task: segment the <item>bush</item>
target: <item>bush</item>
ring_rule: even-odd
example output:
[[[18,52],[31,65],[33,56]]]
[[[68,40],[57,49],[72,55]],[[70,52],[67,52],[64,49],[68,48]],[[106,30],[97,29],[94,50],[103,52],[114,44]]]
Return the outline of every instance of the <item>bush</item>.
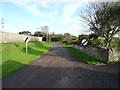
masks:
[[[67,43],[67,41],[62,41],[62,43]]]
[[[120,50],[120,38],[114,37],[113,38],[113,39],[111,43],[111,46],[109,47],[113,48],[117,48],[115,49]]]
[[[64,37],[61,35],[51,35],[51,41],[56,41],[54,42],[62,41]]]
[[[104,46],[105,44],[104,40],[102,39],[92,39],[94,40],[89,40],[88,45],[97,45]]]
[[[89,35],[89,39],[93,39],[91,38],[97,39],[98,37],[99,36],[94,33],[92,33]]]
[[[104,46],[105,46],[105,43],[103,39],[97,39],[95,40],[97,44],[97,45]]]
[[[81,34],[83,35],[79,35],[78,40],[88,39],[89,37],[89,35],[87,35]]]
[[[80,45],[80,41],[75,41],[71,42],[71,44],[78,45]]]
[[[96,42],[93,40],[89,40],[87,45],[96,45]]]
[[[43,37],[42,35],[42,40],[45,41],[46,41],[46,35],[44,35]]]
[[[55,42],[59,41],[59,38],[57,37],[53,37],[52,36],[51,41],[55,41]]]

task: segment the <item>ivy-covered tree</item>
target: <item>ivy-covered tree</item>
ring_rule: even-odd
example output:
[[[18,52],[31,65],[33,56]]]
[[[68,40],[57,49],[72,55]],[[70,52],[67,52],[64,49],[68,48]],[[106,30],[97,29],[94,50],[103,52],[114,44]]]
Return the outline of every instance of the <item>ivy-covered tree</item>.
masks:
[[[112,39],[115,34],[120,31],[120,1],[118,2],[98,2],[90,3],[88,6],[87,12],[87,16],[82,16],[84,19],[85,20],[87,21],[89,26],[90,26],[90,30],[94,32],[95,34],[99,36],[104,37],[105,41],[105,46],[108,47],[110,46]]]

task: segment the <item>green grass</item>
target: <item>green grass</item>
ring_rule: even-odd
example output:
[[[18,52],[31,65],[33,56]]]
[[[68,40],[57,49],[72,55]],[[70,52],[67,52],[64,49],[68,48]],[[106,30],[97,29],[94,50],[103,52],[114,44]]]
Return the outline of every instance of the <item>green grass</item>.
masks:
[[[49,51],[49,50],[52,46],[53,45],[40,41],[42,42],[28,42],[28,54],[26,54],[25,49],[26,51],[25,44],[26,43],[12,43],[2,44],[2,78],[4,78],[11,74],[12,73],[18,70],[24,66],[28,64],[32,61],[36,59]]]
[[[77,57],[81,60],[88,64],[104,64],[105,62],[98,60],[80,51],[74,48],[68,48],[71,53],[75,56]]]
[[[88,55],[83,52],[72,47],[73,46],[65,43],[57,42],[56,43],[64,46],[68,48],[68,49],[71,53],[82,61],[88,64],[95,64],[93,65],[100,64],[105,64],[105,62],[98,60]]]

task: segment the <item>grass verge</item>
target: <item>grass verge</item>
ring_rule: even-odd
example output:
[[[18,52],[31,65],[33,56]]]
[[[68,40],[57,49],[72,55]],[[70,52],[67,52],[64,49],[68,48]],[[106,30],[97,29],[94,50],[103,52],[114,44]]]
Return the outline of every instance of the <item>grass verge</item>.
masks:
[[[26,51],[25,44],[26,43],[10,43],[2,44],[2,64],[0,66],[2,65],[2,78],[4,78],[11,74],[12,73],[18,70],[24,66],[28,64],[32,61],[36,59],[49,51],[49,50],[52,46],[53,45],[40,41],[42,42],[28,42],[28,54],[26,54],[25,49]]]
[[[105,64],[105,62],[98,60],[88,55],[83,52],[72,47],[73,46],[65,43],[57,42],[56,43],[68,48],[68,49],[71,53],[82,61],[88,64],[95,64],[93,65],[100,64]]]

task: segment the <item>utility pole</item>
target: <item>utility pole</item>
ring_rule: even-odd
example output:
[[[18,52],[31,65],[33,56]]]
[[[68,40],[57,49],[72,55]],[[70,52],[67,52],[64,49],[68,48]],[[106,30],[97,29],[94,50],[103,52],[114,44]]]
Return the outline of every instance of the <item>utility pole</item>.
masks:
[[[1,20],[2,20],[1,27],[1,32],[5,32],[4,21],[3,17]]]
[[[46,34],[46,39],[47,43],[49,43],[48,40],[48,31]]]
[[[2,16],[2,18],[1,21],[2,19],[1,26],[2,38],[2,43],[6,42],[5,41],[5,33],[4,20]]]

